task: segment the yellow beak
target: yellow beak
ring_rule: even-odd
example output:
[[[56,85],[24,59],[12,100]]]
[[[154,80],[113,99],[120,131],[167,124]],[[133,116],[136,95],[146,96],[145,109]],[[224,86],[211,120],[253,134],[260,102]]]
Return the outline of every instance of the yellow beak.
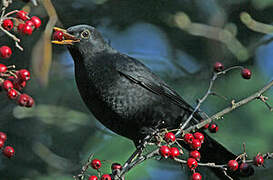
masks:
[[[68,33],[67,32],[65,29],[57,28],[59,27],[54,27],[53,30],[55,31],[59,31],[63,32],[64,36],[63,40],[60,41],[56,40],[50,41],[54,44],[69,45],[73,45],[73,43],[77,42],[81,42],[79,41],[81,40],[72,35]]]

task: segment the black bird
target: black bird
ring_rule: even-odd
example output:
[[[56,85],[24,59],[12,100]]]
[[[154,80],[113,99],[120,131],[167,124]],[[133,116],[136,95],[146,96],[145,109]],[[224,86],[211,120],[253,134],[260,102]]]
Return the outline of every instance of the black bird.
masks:
[[[161,128],[176,129],[181,122],[185,121],[194,109],[186,102],[171,88],[148,68],[139,61],[131,57],[121,53],[114,49],[105,41],[101,35],[95,28],[88,25],[78,25],[68,28],[67,30],[57,29],[64,32],[64,40],[60,41],[53,41],[53,43],[62,44],[67,44],[75,64],[75,75],[78,88],[82,98],[89,109],[100,122],[108,128],[118,134],[133,140],[136,146],[146,136],[150,129],[155,127],[163,121],[165,123],[159,127]],[[205,136],[206,141],[200,150],[202,162],[213,162],[217,164],[226,164],[229,160],[237,158],[236,156],[203,132]],[[213,169],[216,174],[223,180],[227,177],[218,169]],[[196,114],[194,119],[201,120],[201,116]]]

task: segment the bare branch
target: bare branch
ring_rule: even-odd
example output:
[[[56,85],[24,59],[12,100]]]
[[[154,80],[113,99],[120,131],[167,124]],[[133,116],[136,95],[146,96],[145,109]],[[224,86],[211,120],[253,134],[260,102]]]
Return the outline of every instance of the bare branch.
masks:
[[[199,129],[206,125],[206,124],[211,122],[213,120],[219,119],[219,118],[228,113],[236,109],[241,106],[246,104],[256,99],[259,99],[260,96],[270,88],[273,86],[273,80],[270,82],[261,89],[255,93],[250,96],[245,98],[238,102],[233,104],[234,105],[230,106],[219,112],[207,119],[193,126],[192,126],[185,130],[185,131],[189,132],[193,130]]]
[[[182,132],[188,124],[193,118],[194,114],[198,111],[201,105],[208,97],[211,93],[211,91],[213,87],[215,80],[221,75],[225,74],[230,71],[236,69],[241,69],[244,67],[238,66],[233,66],[229,68],[228,68],[225,70],[221,71],[217,73],[214,73],[213,76],[210,81],[208,89],[205,95],[199,100],[198,99],[198,103],[197,105],[191,114],[185,122],[180,124],[179,129],[175,135],[177,136],[182,133]]]

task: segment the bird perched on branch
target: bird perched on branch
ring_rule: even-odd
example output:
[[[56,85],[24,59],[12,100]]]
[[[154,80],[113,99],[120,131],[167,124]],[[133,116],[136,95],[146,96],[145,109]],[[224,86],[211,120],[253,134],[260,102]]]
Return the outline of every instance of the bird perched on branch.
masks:
[[[73,58],[75,65],[75,75],[78,88],[82,98],[89,109],[98,120],[106,127],[118,134],[133,140],[136,146],[154,127],[172,129],[178,128],[179,124],[184,122],[194,109],[186,102],[171,88],[142,63],[136,59],[121,53],[114,49],[106,42],[98,31],[93,27],[86,25],[78,25],[69,28],[66,30],[60,29],[64,34],[64,39],[60,41],[53,41],[53,43],[68,45],[69,51]],[[201,162],[213,162],[217,164],[226,164],[229,160],[237,158],[236,156],[206,134],[204,132],[206,141],[200,150],[202,157]],[[214,168],[214,172],[222,179],[226,177],[221,170]],[[196,113],[195,118],[200,122],[201,116]]]

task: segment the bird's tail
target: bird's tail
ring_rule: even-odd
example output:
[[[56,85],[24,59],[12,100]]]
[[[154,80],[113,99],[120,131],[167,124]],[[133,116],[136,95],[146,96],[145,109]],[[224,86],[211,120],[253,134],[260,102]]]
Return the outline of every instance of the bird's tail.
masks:
[[[203,143],[201,148],[199,151],[201,155],[201,162],[204,163],[214,163],[217,165],[222,165],[227,164],[229,160],[235,160],[237,156],[228,150],[222,145],[205,133],[204,132],[205,139],[204,143]],[[241,174],[239,170],[239,168],[236,172],[227,171],[227,176],[224,173],[222,169],[218,168],[211,168],[211,169],[219,179],[223,180],[227,179],[231,179],[227,177],[230,176],[232,179],[236,180],[241,179],[239,178],[243,176],[245,177],[253,175],[254,171],[253,167],[250,167],[249,172],[250,173],[245,174]]]

